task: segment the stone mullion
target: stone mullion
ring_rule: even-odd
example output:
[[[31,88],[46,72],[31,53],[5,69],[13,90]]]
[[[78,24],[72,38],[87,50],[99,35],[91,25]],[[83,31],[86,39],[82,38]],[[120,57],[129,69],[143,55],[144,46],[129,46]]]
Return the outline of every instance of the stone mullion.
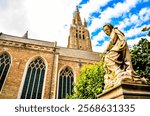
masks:
[[[35,68],[36,71],[35,72],[33,83],[32,87],[31,94],[30,98],[32,98],[32,97],[34,86],[37,73],[37,69]]]
[[[31,78],[31,73],[32,75],[33,68],[31,66],[31,70],[28,83],[25,96],[26,99],[28,91]],[[29,68],[29,67],[28,66],[28,68]],[[24,84],[25,84],[25,83],[24,82]]]
[[[36,99],[38,94],[39,88],[40,80],[42,69],[40,69],[40,73],[38,83],[36,94]]]

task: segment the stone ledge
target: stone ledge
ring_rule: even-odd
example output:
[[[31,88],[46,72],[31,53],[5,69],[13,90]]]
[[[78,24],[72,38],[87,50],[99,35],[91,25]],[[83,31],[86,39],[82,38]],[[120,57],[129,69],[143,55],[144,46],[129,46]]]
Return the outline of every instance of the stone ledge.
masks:
[[[150,85],[140,84],[125,83],[121,83],[121,84],[106,91],[105,91],[101,94],[97,96],[97,99],[150,99]]]

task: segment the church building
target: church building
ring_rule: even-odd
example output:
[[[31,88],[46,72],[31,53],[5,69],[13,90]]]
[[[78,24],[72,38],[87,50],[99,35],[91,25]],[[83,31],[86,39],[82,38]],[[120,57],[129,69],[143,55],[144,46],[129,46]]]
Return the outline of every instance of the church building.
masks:
[[[80,68],[86,64],[92,64],[96,63],[100,61],[99,53],[92,51],[92,47],[89,32],[87,28],[86,20],[82,23],[78,6],[76,9],[70,28],[70,33],[68,37],[68,43],[67,47],[57,46],[57,42],[51,42],[32,39],[28,37],[28,33],[27,31],[23,37],[19,37],[2,33],[0,33],[0,99],[61,99],[65,98],[67,94],[72,94],[72,90],[74,89],[73,85],[76,81],[79,74]]]

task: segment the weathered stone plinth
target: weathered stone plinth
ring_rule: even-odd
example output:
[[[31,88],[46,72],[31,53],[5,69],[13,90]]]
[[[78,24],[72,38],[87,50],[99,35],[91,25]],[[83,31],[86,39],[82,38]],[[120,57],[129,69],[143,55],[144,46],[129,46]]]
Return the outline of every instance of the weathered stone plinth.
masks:
[[[150,85],[138,84],[125,83],[121,83],[121,84],[106,91],[105,91],[101,94],[97,96],[97,99],[150,99]]]

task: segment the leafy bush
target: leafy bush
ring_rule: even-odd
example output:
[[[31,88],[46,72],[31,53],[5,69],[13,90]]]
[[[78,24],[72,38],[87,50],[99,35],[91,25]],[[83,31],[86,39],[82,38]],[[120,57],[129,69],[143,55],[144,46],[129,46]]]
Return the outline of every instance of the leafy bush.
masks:
[[[80,73],[80,74],[77,78],[77,82],[73,85],[75,85],[75,89],[73,93],[73,95],[69,96],[67,96],[67,98],[74,99],[95,99],[97,95],[101,93],[103,89],[104,81],[104,76],[105,72],[103,67],[103,63],[101,61],[100,63],[91,65],[92,64],[88,64],[81,68]]]

